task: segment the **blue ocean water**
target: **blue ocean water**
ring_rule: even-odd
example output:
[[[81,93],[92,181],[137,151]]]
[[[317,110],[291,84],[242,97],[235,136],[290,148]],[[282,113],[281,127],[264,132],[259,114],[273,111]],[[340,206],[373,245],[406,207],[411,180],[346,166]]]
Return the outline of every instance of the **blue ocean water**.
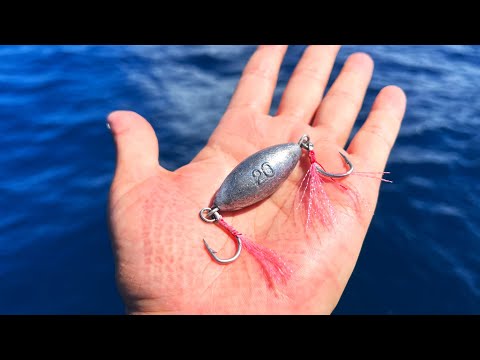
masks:
[[[0,190],[2,201],[0,216],[0,314],[116,314],[125,312],[114,282],[114,270],[106,219],[107,196],[114,169],[115,153],[110,133],[105,126],[106,115],[114,109],[133,109],[151,121],[161,144],[161,165],[172,170],[189,162],[205,144],[225,109],[242,69],[255,47],[251,46],[0,46]],[[336,76],[347,56],[356,51],[367,51],[376,62],[376,70],[358,124],[363,122],[375,96],[382,87],[391,84],[399,85],[407,92],[409,102],[404,124],[388,165],[395,183],[382,187],[379,204],[354,273],[336,310],[336,314],[480,314],[480,183],[480,46],[346,46],[341,50],[334,72]],[[304,47],[292,46],[285,58],[274,103],[274,112],[290,74]]]

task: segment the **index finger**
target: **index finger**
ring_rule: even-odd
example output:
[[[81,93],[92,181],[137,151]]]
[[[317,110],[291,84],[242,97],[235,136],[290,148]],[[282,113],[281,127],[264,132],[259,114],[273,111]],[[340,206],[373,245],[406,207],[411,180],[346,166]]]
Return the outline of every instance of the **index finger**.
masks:
[[[264,45],[258,47],[246,66],[227,110],[236,109],[251,109],[259,111],[265,114],[268,114],[282,61],[287,49],[287,45]]]

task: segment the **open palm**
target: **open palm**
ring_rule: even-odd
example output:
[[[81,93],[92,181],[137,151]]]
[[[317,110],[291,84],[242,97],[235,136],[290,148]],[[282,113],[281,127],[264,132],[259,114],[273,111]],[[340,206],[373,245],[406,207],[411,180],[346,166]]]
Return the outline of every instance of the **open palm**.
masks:
[[[271,290],[256,260],[246,252],[230,265],[220,265],[212,260],[202,242],[203,237],[225,259],[235,253],[235,241],[217,226],[203,222],[198,215],[200,209],[210,205],[212,198],[225,178],[235,166],[252,154],[271,145],[297,141],[304,134],[309,134],[315,145],[318,160],[331,172],[343,170],[338,151],[345,145],[362,104],[373,70],[373,61],[365,54],[351,55],[328,93],[323,96],[339,47],[335,46],[311,46],[306,49],[285,90],[276,117],[268,115],[277,77],[286,46],[261,46],[253,55],[246,67],[228,109],[204,149],[187,165],[171,173],[158,165],[158,144],[154,131],[147,121],[133,112],[119,111],[110,114],[108,120],[117,148],[117,167],[110,195],[110,222],[116,259],[118,283],[129,313],[224,314],[261,313],[331,313],[338,301],[353,270],[376,205],[379,187],[379,181],[352,175],[344,181],[358,191],[362,205],[360,211],[353,209],[343,195],[331,188],[329,193],[337,214],[337,224],[334,230],[318,228],[307,230],[296,214],[294,199],[308,162],[304,157],[285,183],[271,197],[260,203],[237,212],[222,214],[226,220],[252,239],[274,250],[291,263],[293,274],[288,283],[276,291]],[[367,120],[352,141],[346,152],[358,171],[383,171],[404,114],[406,102],[403,92],[398,87],[390,86],[383,89],[377,97]]]

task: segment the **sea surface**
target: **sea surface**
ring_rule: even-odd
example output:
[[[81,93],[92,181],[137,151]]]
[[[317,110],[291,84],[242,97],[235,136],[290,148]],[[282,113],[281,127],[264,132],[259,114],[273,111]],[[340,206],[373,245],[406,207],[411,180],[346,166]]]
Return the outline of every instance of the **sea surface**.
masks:
[[[106,114],[116,109],[132,109],[146,117],[154,127],[162,147],[160,163],[171,171],[189,162],[206,143],[227,105],[243,67],[254,50],[255,46],[0,46],[0,314],[123,314],[124,307],[116,288],[106,215],[107,196],[114,169],[115,152],[111,136],[105,125]],[[382,185],[378,207],[356,267],[335,314],[480,314],[480,46],[345,46],[341,51],[334,70],[335,76],[348,55],[357,51],[368,52],[376,62],[375,73],[358,124],[363,122],[376,94],[384,85],[395,84],[401,86],[408,96],[408,108],[401,132],[388,164],[394,184]],[[286,55],[272,111],[276,109],[283,89],[304,47],[292,46]]]

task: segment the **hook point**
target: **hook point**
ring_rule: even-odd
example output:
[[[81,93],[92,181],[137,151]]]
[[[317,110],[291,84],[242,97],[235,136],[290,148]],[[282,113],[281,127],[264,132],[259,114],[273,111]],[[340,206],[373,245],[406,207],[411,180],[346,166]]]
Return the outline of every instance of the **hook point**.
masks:
[[[332,178],[343,178],[348,176],[353,172],[354,168],[353,164],[351,162],[346,155],[345,155],[341,152],[339,152],[340,156],[342,157],[349,168],[347,172],[338,174],[333,173],[329,173],[323,170],[317,165],[316,170],[320,173],[325,176]]]

